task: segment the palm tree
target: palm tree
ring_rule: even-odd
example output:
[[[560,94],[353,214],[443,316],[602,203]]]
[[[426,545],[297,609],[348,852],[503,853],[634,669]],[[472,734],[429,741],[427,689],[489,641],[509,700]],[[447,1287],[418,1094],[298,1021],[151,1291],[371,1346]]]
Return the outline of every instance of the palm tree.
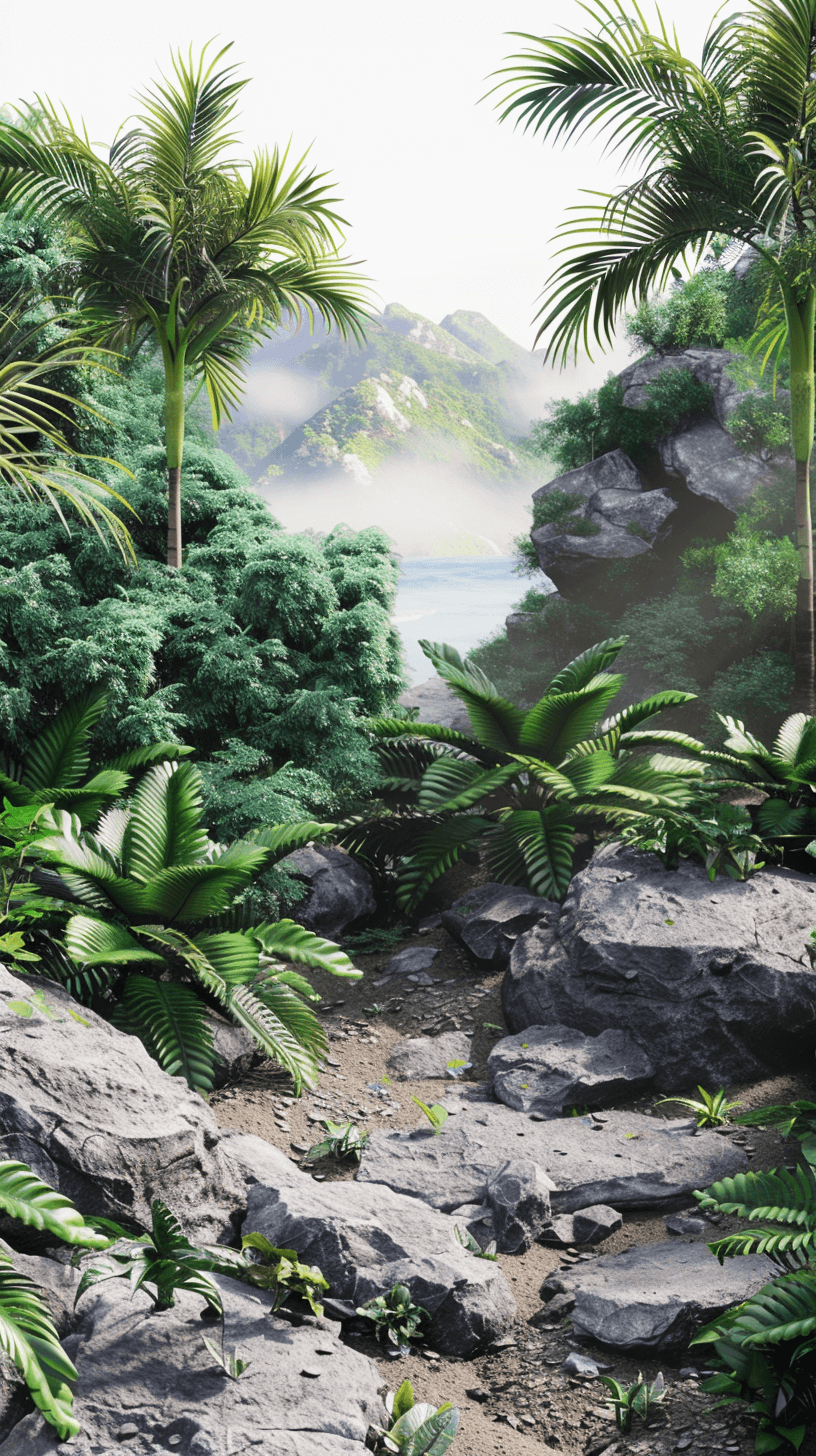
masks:
[[[109,358],[89,346],[75,331],[63,331],[49,343],[44,342],[43,333],[55,320],[35,306],[43,301],[30,295],[19,295],[0,309],[0,489],[50,504],[68,530],[64,512],[66,505],[104,540],[111,539],[126,561],[136,562],[130,534],[112,507],[115,502],[132,511],[125,500],[104,482],[80,469],[82,460],[71,447],[64,430],[77,410],[98,413],[54,384],[69,368],[112,368]]]
[[[816,313],[816,170],[814,163],[816,112],[816,0],[752,0],[749,8],[710,29],[699,65],[683,56],[658,11],[656,29],[650,32],[637,6],[628,11],[621,0],[590,0],[582,5],[594,22],[592,33],[545,38],[523,35],[530,45],[499,72],[502,116],[565,142],[593,127],[642,175],[611,194],[591,192],[558,229],[559,259],[545,286],[537,340],[546,335],[546,354],[563,360],[592,338],[604,347],[623,308],[668,284],[678,261],[698,262],[715,233],[754,247],[768,276],[770,306],[764,334],[768,348],[788,346],[791,375],[791,431],[796,470],[796,542],[799,555],[795,660],[795,706],[811,714],[815,711],[813,554],[808,467],[814,439],[814,320]]]
[[[236,79],[234,66],[219,67],[229,45],[206,64],[206,46],[199,59],[173,55],[174,79],[163,79],[139,98],[143,108],[130,129],[120,129],[105,160],[96,155],[87,136],[43,99],[19,127],[0,121],[0,201],[17,202],[67,226],[76,262],[74,284],[92,339],[134,350],[149,342],[158,347],[164,365],[165,432],[169,490],[168,564],[179,568],[182,558],[180,484],[185,422],[185,382],[191,378],[208,389],[214,429],[239,401],[243,366],[253,339],[270,332],[283,318],[319,315],[331,326],[360,339],[366,314],[364,283],[352,264],[338,255],[341,220],[323,173],[307,171],[304,158],[290,166],[287,151],[259,152],[247,168],[234,154],[233,123],[237,97],[247,81]]]

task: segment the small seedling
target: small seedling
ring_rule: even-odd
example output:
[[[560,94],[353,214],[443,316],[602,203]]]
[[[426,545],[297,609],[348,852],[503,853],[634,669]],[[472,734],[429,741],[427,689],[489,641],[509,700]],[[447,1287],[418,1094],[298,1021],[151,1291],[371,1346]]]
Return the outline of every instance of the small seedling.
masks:
[[[249,1367],[249,1362],[240,1359],[237,1355],[237,1348],[234,1348],[232,1354],[227,1353],[225,1349],[220,1349],[215,1343],[205,1336],[202,1336],[203,1342],[217,1363],[228,1377],[235,1380],[239,1379]]]
[[[609,1376],[601,1376],[602,1382],[611,1392],[609,1403],[614,1411],[616,1428],[623,1434],[630,1432],[633,1415],[637,1415],[645,1425],[649,1423],[653,1408],[663,1400],[666,1394],[666,1388],[662,1372],[659,1372],[651,1386],[644,1381],[642,1373],[638,1374],[637,1380],[627,1388]]]
[[[423,1339],[422,1323],[429,1319],[428,1311],[412,1302],[410,1292],[406,1285],[396,1282],[387,1294],[378,1296],[368,1301],[356,1311],[358,1315],[374,1322],[376,1337],[380,1342],[385,1334],[390,1343],[398,1347],[408,1344],[412,1340]]]
[[[357,1124],[350,1122],[336,1124],[327,1119],[322,1119],[323,1124],[327,1131],[327,1136],[312,1146],[304,1156],[303,1162],[305,1163],[329,1156],[333,1156],[339,1159],[354,1157],[359,1163],[363,1151],[369,1139],[369,1132],[361,1132]]]
[[[432,1126],[435,1135],[439,1135],[449,1115],[445,1108],[436,1103],[431,1106],[425,1103],[420,1099],[412,1095],[412,1099],[421,1109]]]
[[[396,1392],[387,1392],[385,1405],[389,1418],[388,1430],[374,1426],[369,1428],[369,1440],[374,1440],[376,1451],[401,1453],[406,1456],[444,1456],[453,1440],[459,1425],[460,1411],[446,1402],[438,1408],[423,1402],[417,1402],[410,1382],[406,1379]]]
[[[274,1295],[273,1312],[280,1308],[290,1297],[295,1296],[305,1301],[319,1319],[323,1314],[323,1307],[319,1300],[319,1292],[328,1290],[328,1283],[317,1266],[309,1266],[300,1262],[296,1250],[274,1247],[262,1234],[255,1232],[242,1236],[242,1253],[251,1248],[262,1255],[262,1261],[252,1266],[252,1282],[258,1287],[272,1291]]]
[[[463,1059],[454,1059],[446,1063],[446,1072],[451,1078],[456,1079],[462,1076],[466,1070],[471,1069],[472,1063]]]
[[[374,1017],[381,1015],[384,1010],[384,1003],[373,1003],[372,1005],[364,1008],[365,1014]]]
[[[502,1031],[505,1029],[497,1024],[486,1021],[482,1023],[485,1030]]]
[[[722,1126],[729,1120],[728,1115],[731,1110],[741,1105],[740,1101],[727,1102],[722,1087],[716,1094],[709,1094],[705,1089],[698,1085],[700,1100],[678,1096],[659,1099],[655,1106],[673,1103],[686,1107],[695,1114],[698,1128]]]
[[[468,1229],[463,1230],[459,1225],[455,1225],[454,1229],[456,1237],[461,1245],[477,1257],[497,1261],[497,1245],[495,1240],[491,1240],[483,1249]]]

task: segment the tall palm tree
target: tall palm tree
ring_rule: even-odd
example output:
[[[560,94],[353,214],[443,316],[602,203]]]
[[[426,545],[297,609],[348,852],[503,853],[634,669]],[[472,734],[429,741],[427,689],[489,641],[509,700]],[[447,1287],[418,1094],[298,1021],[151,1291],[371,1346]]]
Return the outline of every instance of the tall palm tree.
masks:
[[[18,202],[67,226],[76,263],[74,285],[92,337],[118,348],[157,345],[164,364],[169,509],[167,563],[179,568],[182,558],[180,484],[185,422],[185,385],[191,378],[208,389],[214,429],[240,398],[243,366],[253,339],[270,331],[285,316],[320,315],[344,335],[360,337],[366,313],[364,284],[354,265],[339,256],[341,220],[323,174],[307,170],[304,158],[289,166],[287,151],[259,152],[248,166],[235,156],[233,125],[237,96],[248,82],[236,78],[234,66],[220,66],[228,45],[207,64],[206,47],[197,61],[174,54],[172,79],[163,78],[140,98],[142,109],[128,129],[120,129],[105,159],[98,157],[86,134],[42,98],[20,126],[0,122],[0,200]]]
[[[603,347],[624,307],[667,285],[678,261],[697,262],[715,233],[752,246],[758,252],[775,306],[767,317],[766,344],[788,348],[791,373],[791,429],[796,471],[796,542],[800,558],[796,618],[796,707],[815,712],[813,564],[809,464],[814,438],[814,320],[816,313],[816,0],[751,0],[749,8],[712,26],[698,64],[685,57],[657,11],[656,29],[650,31],[635,3],[629,10],[621,0],[590,0],[582,5],[594,24],[590,33],[519,37],[531,44],[499,72],[502,116],[563,142],[595,128],[628,166],[638,165],[638,180],[611,193],[590,192],[560,227],[558,261],[545,286],[537,340],[546,336],[546,355],[563,359],[593,338]]]

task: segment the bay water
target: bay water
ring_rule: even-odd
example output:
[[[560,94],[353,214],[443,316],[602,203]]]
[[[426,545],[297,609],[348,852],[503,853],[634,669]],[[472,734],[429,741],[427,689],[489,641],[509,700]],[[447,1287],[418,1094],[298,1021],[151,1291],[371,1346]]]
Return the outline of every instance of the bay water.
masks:
[[[418,645],[420,639],[449,643],[464,655],[503,626],[505,618],[527,589],[526,580],[514,573],[515,558],[507,556],[470,556],[456,557],[406,557],[401,560],[401,576],[392,619],[403,640],[410,683],[418,683],[433,675],[434,670]]]

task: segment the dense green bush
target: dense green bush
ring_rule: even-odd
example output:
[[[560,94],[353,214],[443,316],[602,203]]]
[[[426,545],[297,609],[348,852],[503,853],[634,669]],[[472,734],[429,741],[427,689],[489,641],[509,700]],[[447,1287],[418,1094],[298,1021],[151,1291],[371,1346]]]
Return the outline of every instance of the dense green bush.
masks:
[[[530,445],[533,452],[553,459],[564,472],[575,469],[612,450],[622,448],[632,459],[642,461],[660,438],[677,427],[682,421],[710,413],[714,402],[709,386],[696,380],[688,369],[666,368],[646,387],[650,403],[643,409],[624,407],[622,386],[617,376],[610,376],[601,388],[580,397],[577,401],[561,400],[551,406],[547,417],[533,423]]]
[[[731,340],[750,336],[755,329],[757,316],[768,283],[761,268],[752,268],[744,279],[737,279],[732,273],[711,266],[684,280],[678,279],[666,296],[653,296],[641,302],[635,313],[626,318],[626,332],[639,349],[660,352],[694,346],[721,347]]]
[[[753,392],[741,400],[727,422],[728,431],[740,449],[767,462],[771,461],[776,455],[784,452],[790,455],[791,441],[789,416],[782,408],[771,392]]]

